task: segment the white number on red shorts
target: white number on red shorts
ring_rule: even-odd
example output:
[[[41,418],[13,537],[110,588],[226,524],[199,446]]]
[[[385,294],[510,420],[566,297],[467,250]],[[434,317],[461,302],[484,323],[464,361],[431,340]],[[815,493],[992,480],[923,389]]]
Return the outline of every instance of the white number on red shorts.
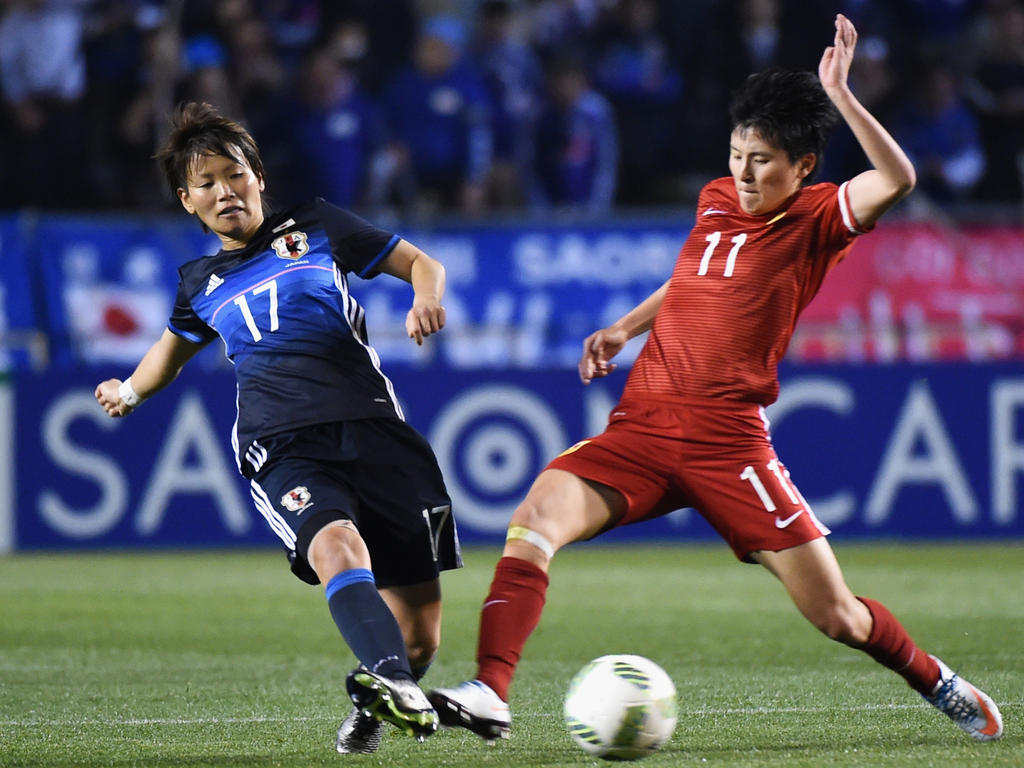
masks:
[[[753,466],[747,465],[739,476],[743,480],[749,481],[766,510],[773,513],[777,508],[766,488]],[[764,466],[770,472],[775,475],[790,501],[796,505],[800,505],[802,500],[789,478],[788,470],[784,471],[777,459],[773,459]]]

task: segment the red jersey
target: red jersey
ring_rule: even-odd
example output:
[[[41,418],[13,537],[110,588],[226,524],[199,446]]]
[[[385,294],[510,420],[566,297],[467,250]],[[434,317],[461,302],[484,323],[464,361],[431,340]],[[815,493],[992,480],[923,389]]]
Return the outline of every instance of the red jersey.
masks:
[[[773,213],[752,216],[741,209],[732,177],[723,177],[706,184],[699,197],[695,225],[681,248],[667,291],[648,338],[628,377],[622,398],[635,399],[650,395],[678,398],[721,398],[769,404],[778,397],[777,365],[788,347],[798,316],[816,294],[827,272],[843,258],[861,231],[850,212],[846,186],[823,183],[802,188]]]

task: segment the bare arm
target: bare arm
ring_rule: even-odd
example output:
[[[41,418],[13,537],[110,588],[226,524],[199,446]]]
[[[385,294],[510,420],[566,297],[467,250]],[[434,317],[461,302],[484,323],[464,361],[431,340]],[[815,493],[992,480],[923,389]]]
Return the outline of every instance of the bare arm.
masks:
[[[166,386],[175,379],[182,368],[202,347],[188,341],[165,329],[162,336],[147,352],[130,377],[132,389],[144,400]],[[113,417],[125,416],[134,409],[122,400],[119,389],[122,383],[120,379],[109,379],[99,384],[95,391],[96,398],[107,413]]]
[[[840,13],[835,22],[836,31],[834,44],[826,48],[819,65],[819,77],[826,92],[855,136],[873,168],[851,179],[847,188],[852,213],[858,223],[866,227],[875,223],[881,215],[912,190],[916,182],[916,175],[910,160],[889,133],[879,122],[855,97],[848,86],[847,77],[853,58],[857,35],[854,25]]]
[[[579,375],[584,384],[589,384],[592,379],[606,376],[616,368],[616,364],[608,362],[620,351],[627,341],[651,329],[656,315],[664,299],[669,282],[667,281],[632,310],[610,326],[595,332],[584,340],[582,355],[578,365]]]
[[[424,337],[440,331],[445,326],[445,311],[441,303],[445,288],[445,270],[442,264],[424,253],[403,238],[381,264],[381,271],[409,282],[414,290],[413,304],[406,318],[406,329],[409,337],[415,340],[418,345],[422,345]]]

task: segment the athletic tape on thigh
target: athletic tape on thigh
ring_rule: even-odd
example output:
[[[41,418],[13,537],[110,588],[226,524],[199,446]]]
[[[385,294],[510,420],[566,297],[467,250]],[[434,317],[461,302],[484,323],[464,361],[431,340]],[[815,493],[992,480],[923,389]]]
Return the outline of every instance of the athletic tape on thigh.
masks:
[[[509,527],[507,532],[506,541],[520,540],[530,543],[542,551],[549,559],[553,557],[555,550],[550,541],[542,535],[523,526],[515,525]]]

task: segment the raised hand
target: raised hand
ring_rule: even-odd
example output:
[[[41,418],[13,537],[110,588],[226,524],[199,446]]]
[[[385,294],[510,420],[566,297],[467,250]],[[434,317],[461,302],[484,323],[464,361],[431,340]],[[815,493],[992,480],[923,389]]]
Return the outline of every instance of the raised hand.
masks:
[[[851,21],[842,14],[837,14],[835,22],[835,36],[833,44],[825,49],[819,64],[819,79],[827,92],[833,89],[844,88],[847,84],[848,73],[853,59],[857,38],[857,32]]]

